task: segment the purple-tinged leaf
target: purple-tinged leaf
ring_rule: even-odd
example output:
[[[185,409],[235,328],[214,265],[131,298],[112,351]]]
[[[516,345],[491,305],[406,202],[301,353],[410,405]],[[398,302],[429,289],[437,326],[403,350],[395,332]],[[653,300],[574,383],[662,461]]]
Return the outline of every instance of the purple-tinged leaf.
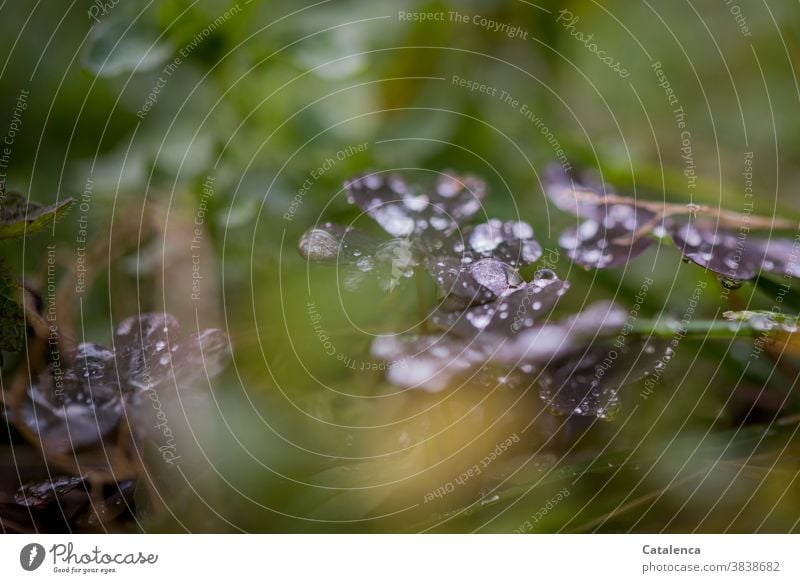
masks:
[[[493,301],[510,289],[519,286],[524,282],[518,272],[503,262],[492,259],[484,259],[474,263],[464,263],[456,257],[432,256],[425,259],[424,266],[434,279],[446,299],[444,305],[449,309],[462,309],[468,306]]]
[[[127,406],[145,399],[142,395],[150,391],[163,392],[171,386],[193,384],[204,378],[218,374],[230,358],[230,346],[226,335],[219,330],[209,329],[183,340],[175,317],[162,313],[152,313],[126,319],[118,327],[114,336],[116,352],[95,344],[86,343],[79,345],[74,354],[53,362],[40,374],[17,409],[7,407],[6,415],[10,421],[23,427],[38,437],[47,453],[56,454],[97,446],[118,427]],[[148,399],[147,406],[150,412],[155,411]]]
[[[527,364],[538,368],[552,363],[556,360],[588,345],[597,337],[608,337],[623,328],[628,315],[626,311],[610,302],[601,301],[591,305],[579,313],[563,321],[549,322],[523,330],[515,336],[507,340],[495,355],[495,360],[511,367],[515,367]]]
[[[548,314],[560,298],[569,288],[569,283],[560,280],[550,272],[540,272],[534,280],[519,287],[505,290],[495,301],[471,307],[463,311],[453,311],[442,305],[431,314],[431,322],[438,327],[451,331],[466,338],[473,338],[481,333],[494,334],[506,337],[519,331],[533,327],[539,321],[540,316]]]
[[[382,359],[389,363],[387,378],[395,385],[410,389],[418,389],[430,392],[438,392],[449,386],[457,375],[461,375],[485,365],[490,353],[484,345],[477,343],[470,343],[450,335],[403,335],[378,337],[373,341],[371,352],[374,357]]]
[[[663,346],[666,341],[654,340],[647,342],[639,340],[614,344],[608,341],[594,343],[584,350],[580,350],[546,368],[541,375],[540,396],[553,412],[567,415],[594,416],[603,419],[612,419],[620,408],[619,390],[624,386],[636,382],[664,365],[665,360]]]
[[[652,243],[652,239],[640,233],[640,228],[652,222],[655,216],[653,212],[632,206],[616,204],[597,207],[598,217],[586,219],[576,227],[567,227],[559,237],[559,244],[567,253],[568,257],[578,264],[589,269],[612,268],[622,266],[648,249]]]
[[[380,243],[378,239],[352,227],[346,227],[332,223],[325,223],[311,228],[304,233],[299,240],[298,249],[300,253],[306,260],[316,262],[354,264],[360,261],[369,260],[376,251]]]
[[[430,178],[423,176],[423,180],[411,182],[410,173],[395,173],[388,174],[372,173],[360,175],[345,182],[348,200],[366,212],[386,231],[394,237],[406,237],[432,231],[448,234],[453,233],[461,222],[473,216],[480,210],[487,193],[485,182],[471,175],[460,175],[450,172],[441,173],[430,185]]]
[[[635,199],[619,196],[605,191],[604,187],[590,187],[574,180],[565,173],[561,167],[553,167],[548,170],[545,180],[545,192],[558,208],[577,216],[581,222],[575,227],[567,227],[559,238],[559,245],[566,250],[569,257],[578,264],[589,269],[619,267],[643,253],[653,242],[647,235],[655,228],[662,227],[663,220],[656,220],[656,212],[638,205]]]
[[[58,502],[63,505],[67,496],[73,495],[81,503],[88,502],[88,485],[84,478],[67,476],[68,477],[58,477],[48,480],[27,483],[20,487],[15,496],[15,503],[41,511],[51,504]]]
[[[720,228],[712,220],[678,221],[669,229],[675,244],[684,258],[725,278],[741,281],[753,279],[763,272],[769,272],[796,277],[800,276],[800,251],[791,239],[783,238],[768,239],[752,235],[749,230],[741,229],[737,231]]]

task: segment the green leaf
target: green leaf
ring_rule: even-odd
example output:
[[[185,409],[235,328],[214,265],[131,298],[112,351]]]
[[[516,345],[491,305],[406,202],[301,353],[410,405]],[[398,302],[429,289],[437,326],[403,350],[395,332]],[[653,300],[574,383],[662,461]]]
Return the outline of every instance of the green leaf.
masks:
[[[28,201],[24,195],[16,192],[0,193],[0,240],[16,238],[29,235],[43,229],[57,220],[67,212],[73,203],[73,199],[67,199],[54,205],[44,206],[37,203]]]
[[[9,275],[0,264],[0,350],[11,352],[21,349],[23,345],[25,334],[25,322],[23,310],[20,304],[20,287]]]
[[[124,73],[141,72],[157,68],[171,56],[172,48],[168,43],[158,41],[158,29],[139,19],[130,22],[126,19],[118,18],[102,22],[92,30],[86,49],[82,57],[82,65],[92,74],[99,77],[110,77]]]

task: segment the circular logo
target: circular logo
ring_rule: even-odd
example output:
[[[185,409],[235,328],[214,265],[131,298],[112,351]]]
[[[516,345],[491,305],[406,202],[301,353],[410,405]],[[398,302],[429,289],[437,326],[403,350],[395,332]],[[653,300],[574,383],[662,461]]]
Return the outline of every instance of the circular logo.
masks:
[[[27,571],[33,571],[41,566],[45,558],[45,550],[43,546],[37,543],[30,543],[23,547],[20,553],[20,563],[23,569]]]

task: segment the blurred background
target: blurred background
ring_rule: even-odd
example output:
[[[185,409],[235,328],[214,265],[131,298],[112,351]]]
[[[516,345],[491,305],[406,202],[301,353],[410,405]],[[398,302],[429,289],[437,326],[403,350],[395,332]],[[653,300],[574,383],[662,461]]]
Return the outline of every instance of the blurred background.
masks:
[[[71,197],[78,202],[53,231],[3,245],[6,267],[34,289],[46,286],[47,245],[57,246],[60,325],[77,340],[109,344],[113,329],[124,317],[150,311],[172,312],[187,330],[222,327],[232,339],[233,363],[206,387],[202,412],[180,412],[185,462],[178,468],[156,463],[147,466],[148,487],[137,487],[136,519],[118,528],[149,531],[394,532],[792,531],[799,517],[796,368],[767,354],[753,360],[749,342],[687,337],[651,395],[640,385],[626,386],[621,413],[611,421],[553,416],[543,409],[535,387],[470,387],[434,394],[401,390],[389,384],[368,346],[376,333],[412,329],[420,323],[413,281],[390,292],[345,292],[337,270],[308,264],[297,253],[297,239],[310,225],[326,220],[370,226],[342,192],[343,180],[366,169],[451,169],[482,175],[489,184],[488,215],[531,222],[543,248],[556,251],[560,229],[574,220],[546,203],[540,180],[547,163],[569,161],[638,198],[724,208],[792,219],[799,217],[800,87],[797,74],[800,16],[797,3],[576,1],[322,2],[187,0],[81,2],[10,2],[0,5],[0,133],[6,135],[5,184],[45,204]],[[560,254],[554,269],[573,286],[558,310],[565,316],[600,298],[630,306],[644,276],[656,279],[641,310],[645,316],[683,315],[699,282],[707,284],[696,312],[707,319],[741,307],[770,309],[775,300],[750,284],[724,295],[717,281],[665,244],[615,271],[584,271]],[[22,481],[44,477],[40,465],[23,466],[24,439],[12,430],[2,432],[2,489],[13,492]],[[78,264],[84,266],[85,287],[74,285]],[[433,302],[433,284],[422,295]]]

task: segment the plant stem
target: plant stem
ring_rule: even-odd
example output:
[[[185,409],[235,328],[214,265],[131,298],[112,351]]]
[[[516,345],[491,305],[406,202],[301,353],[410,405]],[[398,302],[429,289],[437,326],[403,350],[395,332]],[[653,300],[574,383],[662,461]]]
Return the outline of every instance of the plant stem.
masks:
[[[697,320],[684,324],[673,318],[656,320],[640,319],[636,321],[626,335],[631,335],[670,339],[679,335],[683,337],[706,338],[751,338],[760,336],[770,332],[753,328],[745,322],[722,320]],[[333,330],[332,333],[340,335],[362,335],[363,330],[348,329]],[[372,334],[379,335],[393,333],[392,329],[375,328],[366,330]],[[614,337],[621,333],[619,329],[609,330],[608,337]]]
[[[744,338],[758,336],[766,332],[755,329],[742,322],[722,320],[697,320],[685,323],[670,318],[668,319],[650,320],[644,319],[638,320],[634,323],[630,333],[645,336],[650,336],[658,338],[672,338],[678,336],[717,338],[733,338],[740,337]]]
[[[652,211],[656,216],[647,223],[651,228],[659,223],[664,218],[679,215],[701,215],[716,219],[721,225],[738,227],[746,223],[750,228],[769,229],[792,229],[798,225],[793,221],[778,217],[764,217],[756,215],[747,215],[706,205],[690,204],[676,204],[663,202],[642,200],[614,194],[600,194],[592,189],[574,185],[573,192],[576,200],[601,205],[622,204]]]

